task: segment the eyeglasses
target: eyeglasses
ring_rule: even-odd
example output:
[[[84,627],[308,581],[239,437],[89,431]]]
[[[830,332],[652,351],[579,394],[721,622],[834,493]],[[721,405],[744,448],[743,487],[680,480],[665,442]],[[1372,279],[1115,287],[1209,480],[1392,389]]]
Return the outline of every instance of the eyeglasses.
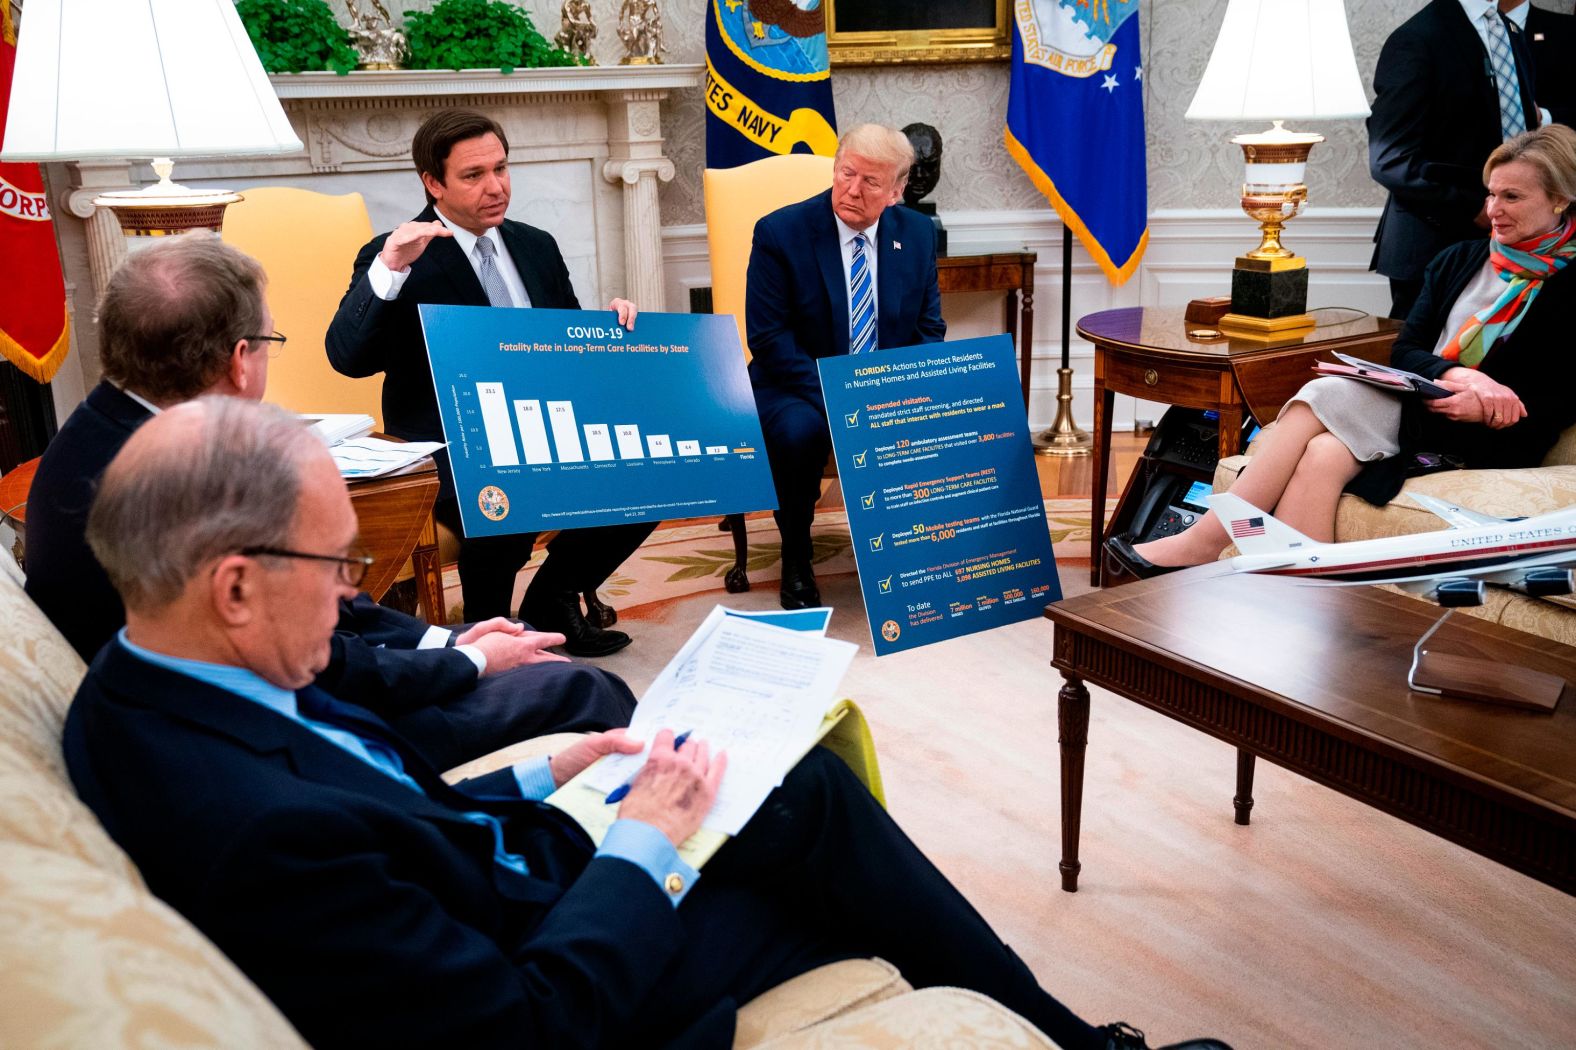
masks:
[[[351,554],[344,556],[327,555],[263,546],[245,547],[238,552],[242,555],[249,557],[265,556],[333,562],[338,563],[338,575],[347,586],[357,587],[362,583],[375,558],[367,554],[362,546],[356,545]]]
[[[276,332],[268,335],[256,335],[243,337],[246,342],[270,342],[278,345],[269,347],[269,355],[270,359],[278,357],[287,341],[287,336]]]

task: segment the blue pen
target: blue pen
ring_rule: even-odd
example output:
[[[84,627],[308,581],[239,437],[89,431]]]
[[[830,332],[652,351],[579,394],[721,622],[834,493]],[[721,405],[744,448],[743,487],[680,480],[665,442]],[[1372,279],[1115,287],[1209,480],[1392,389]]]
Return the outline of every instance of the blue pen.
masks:
[[[639,774],[639,769],[631,777],[610,792],[605,799],[605,804],[611,805],[621,801],[628,793],[635,779]],[[676,752],[687,740],[691,734],[691,730],[686,730],[674,738],[673,747]]]

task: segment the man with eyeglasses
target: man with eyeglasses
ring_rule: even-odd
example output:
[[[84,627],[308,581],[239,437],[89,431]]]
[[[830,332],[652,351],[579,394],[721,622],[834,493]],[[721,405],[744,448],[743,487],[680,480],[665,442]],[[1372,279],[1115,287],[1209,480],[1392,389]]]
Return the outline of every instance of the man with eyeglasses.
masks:
[[[915,158],[909,140],[896,129],[866,123],[844,134],[834,159],[832,189],[767,215],[756,224],[747,278],[746,331],[752,358],[749,370],[780,507],[775,514],[782,540],[783,573],[779,599],[786,610],[822,604],[812,567],[811,525],[831,442],[816,362],[819,358],[941,341],[947,328],[940,311],[934,230],[927,216],[897,205]]]
[[[98,313],[104,379],[71,415],[43,455],[29,497],[26,591],[84,658],[89,661],[125,622],[124,606],[84,539],[87,511],[104,469],[134,431],[166,408],[203,395],[226,395],[257,401],[265,394],[269,357],[287,343],[275,329],[263,295],[264,275],[255,261],[211,236],[199,233],[169,240],[131,255],[112,276]],[[447,768],[529,736],[558,731],[587,731],[627,725],[634,698],[618,676],[567,661],[548,650],[562,635],[535,632],[514,621],[496,619],[454,632],[383,607],[362,593],[343,603],[332,654],[319,684],[390,719],[440,768]],[[342,564],[342,578],[353,587],[365,577],[366,563],[353,559]],[[277,558],[340,554],[304,549]]]

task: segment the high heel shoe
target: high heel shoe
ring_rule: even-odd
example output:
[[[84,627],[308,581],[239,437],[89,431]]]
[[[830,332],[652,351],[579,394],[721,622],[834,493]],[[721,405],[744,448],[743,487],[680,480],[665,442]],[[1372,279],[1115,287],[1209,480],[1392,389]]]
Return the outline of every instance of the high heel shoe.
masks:
[[[1127,573],[1140,581],[1173,572],[1187,566],[1160,566],[1149,561],[1136,551],[1128,534],[1109,537],[1104,544],[1104,549],[1111,559]]]

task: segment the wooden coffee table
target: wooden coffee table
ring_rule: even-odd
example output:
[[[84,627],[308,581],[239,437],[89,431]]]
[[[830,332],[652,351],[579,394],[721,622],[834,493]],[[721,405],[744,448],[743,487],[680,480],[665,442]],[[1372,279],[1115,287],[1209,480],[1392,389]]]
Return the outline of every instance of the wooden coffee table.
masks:
[[[1405,684],[1413,644],[1441,613],[1434,605],[1371,587],[1333,587],[1231,572],[1227,563],[1217,563],[1051,604],[1044,615],[1055,623],[1054,664],[1066,679],[1059,695],[1062,795],[1062,889],[1076,892],[1084,761],[1089,715],[1088,681],[1237,747],[1236,821],[1247,824],[1256,755],[1569,893],[1576,893],[1576,700],[1569,685],[1552,715],[1411,692]],[[1576,649],[1458,614],[1429,643],[1432,649],[1523,664],[1576,682]]]

